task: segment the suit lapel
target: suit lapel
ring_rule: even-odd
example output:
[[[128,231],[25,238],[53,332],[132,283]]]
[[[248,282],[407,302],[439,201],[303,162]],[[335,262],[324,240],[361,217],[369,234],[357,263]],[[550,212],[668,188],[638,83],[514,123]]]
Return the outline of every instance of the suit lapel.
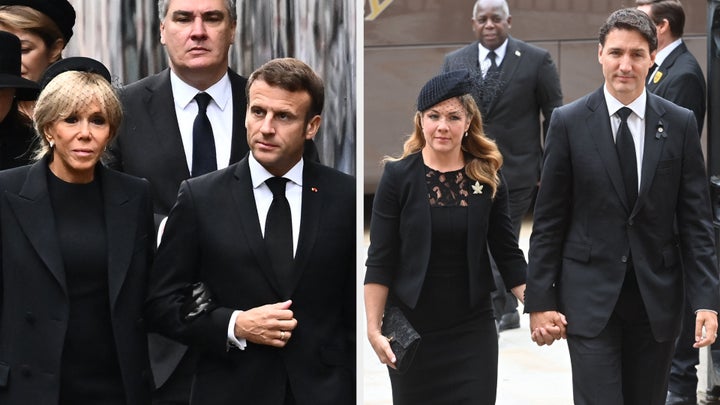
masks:
[[[165,155],[167,159],[163,164],[174,167],[180,181],[191,176],[189,170],[178,124],[170,80],[170,69],[166,70],[158,75],[156,80],[150,83],[147,88],[148,91],[143,99],[145,109],[148,113],[148,118],[154,128],[153,132],[143,135],[154,137],[156,143],[166,151]]]
[[[46,172],[48,162],[45,158],[29,167],[27,178],[18,195],[7,194],[10,207],[14,212],[20,226],[38,255],[58,282],[63,291],[67,294],[67,287],[63,261],[55,226],[54,217],[48,192]]]
[[[294,291],[306,267],[309,258],[313,250],[317,237],[320,220],[324,201],[324,192],[327,191],[324,184],[320,183],[320,179],[317,173],[317,167],[315,163],[309,161],[305,161],[303,171],[302,203],[300,228],[297,247],[295,256],[293,276],[291,284],[290,294]]]
[[[661,117],[664,115],[665,111],[659,104],[655,102],[654,96],[648,92],[645,123],[644,146],[640,187],[637,203],[632,213],[636,213],[645,202],[649,188],[653,181],[656,170],[665,142],[665,138],[658,133],[658,128],[663,126]]]
[[[111,309],[113,309],[128,271],[135,246],[137,223],[133,218],[137,218],[137,199],[133,200],[110,171],[100,167],[108,245],[108,280]]]
[[[240,161],[235,170],[234,177],[236,184],[231,184],[230,191],[235,204],[240,208],[236,211],[241,224],[241,229],[248,243],[248,248],[252,251],[258,262],[260,271],[279,296],[283,296],[282,292],[283,290],[275,277],[269,255],[266,248],[259,223],[252,182],[247,157]]]
[[[245,121],[247,102],[245,91],[246,80],[245,80],[231,70],[228,73],[231,83],[233,102],[233,127],[230,158],[229,165],[237,162],[245,156],[249,150],[246,134]]]
[[[588,98],[586,105],[588,109],[588,114],[585,118],[586,134],[592,134],[591,137],[604,163],[605,168],[615,191],[628,213],[632,212],[631,211],[624,186],[623,179],[612,130],[602,87]]]
[[[666,58],[655,73],[652,80],[647,83],[646,89],[651,92],[654,92],[662,83],[664,78],[666,78],[668,70],[672,67],[679,56],[687,51],[686,44],[682,43],[672,51]]]

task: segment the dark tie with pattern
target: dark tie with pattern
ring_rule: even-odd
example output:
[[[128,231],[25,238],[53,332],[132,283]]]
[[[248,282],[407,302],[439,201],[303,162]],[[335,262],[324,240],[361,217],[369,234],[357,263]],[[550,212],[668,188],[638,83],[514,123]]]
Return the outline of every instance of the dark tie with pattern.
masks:
[[[631,108],[623,107],[616,112],[621,121],[616,136],[616,148],[619,159],[627,196],[630,206],[633,207],[637,198],[638,192],[637,162],[633,138],[627,123],[627,119],[632,112]]]
[[[487,58],[490,60],[491,64],[486,73],[486,78],[489,77],[493,77],[497,76],[497,72],[499,72],[499,68],[496,63],[496,59],[497,55],[494,51],[490,51],[488,54]]]
[[[212,127],[206,112],[208,104],[212,99],[209,94],[203,92],[197,94],[194,98],[198,107],[198,112],[193,125],[193,145],[192,168],[192,175],[193,177],[217,170],[216,154],[215,145]]]
[[[264,181],[273,193],[273,199],[266,218],[265,229],[265,241],[270,257],[273,268],[276,274],[277,278],[285,292],[289,293],[288,288],[293,265],[293,242],[291,213],[289,203],[285,195],[286,184],[288,179],[280,177],[273,177]]]

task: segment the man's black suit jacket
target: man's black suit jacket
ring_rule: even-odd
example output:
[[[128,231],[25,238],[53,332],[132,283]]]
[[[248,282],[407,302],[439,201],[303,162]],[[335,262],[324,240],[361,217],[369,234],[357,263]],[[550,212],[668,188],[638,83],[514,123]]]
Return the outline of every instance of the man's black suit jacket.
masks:
[[[540,111],[544,119],[543,128],[546,129],[553,110],[562,104],[562,95],[558,73],[548,51],[508,36],[507,51],[500,67],[501,71],[499,87],[486,112],[483,116],[483,125],[486,135],[496,141],[504,159],[503,172],[510,190],[535,187],[539,178],[542,158],[542,139]],[[463,69],[470,70],[481,81],[482,77],[478,59],[478,42],[474,42],[445,56],[442,72]],[[474,97],[479,106],[482,102],[481,95],[475,92]]]
[[[0,172],[0,238],[1,242],[0,295],[0,403],[4,405],[57,404],[59,399],[59,383],[65,333],[68,326],[69,304],[64,265],[47,186],[47,160],[43,159],[35,164]],[[144,297],[147,291],[147,281],[155,246],[149,186],[146,181],[98,166],[96,172],[101,181],[107,234],[107,265],[111,320],[127,404],[149,404],[152,385],[143,314]]]
[[[653,334],[657,341],[669,341],[678,335],[683,307],[683,295],[686,291],[692,309],[719,310],[717,266],[708,185],[695,117],[692,112],[647,92],[644,145],[639,195],[633,208],[628,205],[604,94],[602,88],[553,112],[547,139],[543,181],[540,186],[534,213],[534,224],[530,244],[525,312],[559,310],[567,316],[569,334],[596,337],[605,326],[614,308],[624,281],[628,259],[632,261]]]
[[[296,274],[295,284],[289,297],[282,293],[273,273],[259,224],[247,158],[227,168],[182,183],[176,206],[172,209],[151,277],[147,314],[152,328],[200,351],[198,370],[193,384],[191,404],[235,404],[243,401],[254,404],[282,404],[288,383],[298,404],[347,404],[355,402],[355,270],[356,266],[355,205],[355,183],[352,177],[310,161],[304,161],[301,225],[294,267]],[[288,298],[293,300],[291,308],[298,323],[288,344],[282,349],[249,343],[245,350],[227,349],[227,329],[232,312],[282,301]],[[184,324],[179,318],[183,287],[197,281],[205,282],[219,307],[189,324]]]
[[[178,125],[170,79],[170,68],[159,73],[140,80],[125,87],[120,93],[124,111],[123,121],[115,141],[109,148],[107,164],[111,167],[129,174],[148,179],[152,185],[153,203],[157,223],[167,215],[175,202],[180,183],[190,177],[190,173]],[[231,149],[229,165],[245,157],[249,149],[246,136],[245,117],[247,102],[245,88],[247,79],[228,69],[232,92],[234,111],[233,115]]]
[[[647,90],[680,106],[690,109],[695,115],[699,133],[702,132],[706,110],[706,84],[702,70],[696,59],[687,48],[685,43],[681,43],[677,48],[673,50],[663,62],[653,77],[647,85]]]

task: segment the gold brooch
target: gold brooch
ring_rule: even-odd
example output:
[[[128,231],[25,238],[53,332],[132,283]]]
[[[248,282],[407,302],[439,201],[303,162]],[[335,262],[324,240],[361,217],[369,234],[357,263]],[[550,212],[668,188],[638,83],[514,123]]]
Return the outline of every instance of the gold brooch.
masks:
[[[654,76],[653,79],[653,83],[656,84],[659,82],[663,75],[664,74],[660,71],[657,71]]]

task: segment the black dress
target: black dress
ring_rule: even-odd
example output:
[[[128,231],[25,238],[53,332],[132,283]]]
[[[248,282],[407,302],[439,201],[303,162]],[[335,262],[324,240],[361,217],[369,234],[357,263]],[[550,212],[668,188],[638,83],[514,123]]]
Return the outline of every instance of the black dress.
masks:
[[[118,354],[112,329],[108,280],[108,254],[102,190],[98,175],[91,183],[85,184],[68,183],[58,178],[48,170],[48,186],[63,258],[70,307],[68,323],[63,350],[60,374],[60,394],[59,405],[86,404],[125,405],[124,387],[119,365]]]
[[[489,294],[481,300],[479,305],[471,308],[468,283],[470,271],[490,271],[490,269],[469,269],[467,259],[467,234],[468,230],[467,211],[470,183],[463,170],[443,173],[426,167],[426,176],[432,223],[432,239],[429,265],[417,305],[412,310],[390,295],[389,303],[399,306],[422,337],[418,351],[408,371],[401,375],[390,370],[394,404],[494,404],[496,395],[498,346],[496,329]]]

